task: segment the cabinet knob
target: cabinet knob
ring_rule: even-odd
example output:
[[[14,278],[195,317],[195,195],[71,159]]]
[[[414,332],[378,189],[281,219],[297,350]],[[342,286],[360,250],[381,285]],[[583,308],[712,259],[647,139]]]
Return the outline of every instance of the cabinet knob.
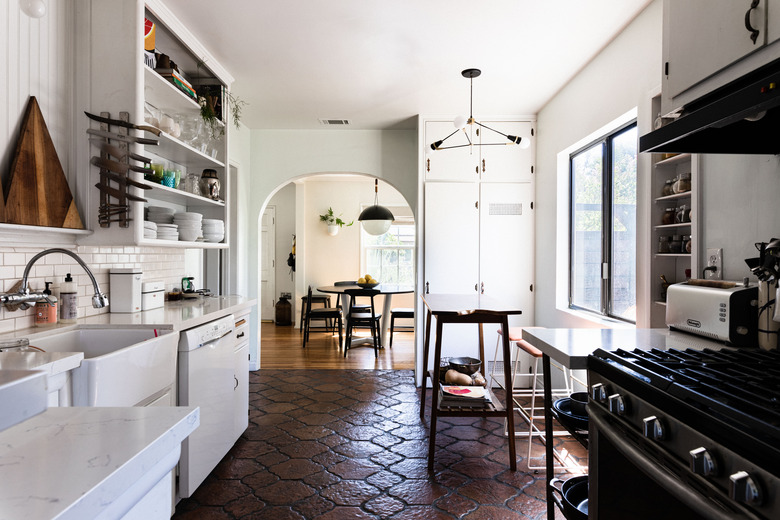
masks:
[[[717,475],[718,467],[714,457],[705,447],[699,447],[689,452],[691,457],[690,464],[691,471],[699,475],[704,477]]]
[[[739,471],[729,477],[729,495],[733,500],[750,505],[760,505],[763,498],[761,489],[754,479],[746,471]]]

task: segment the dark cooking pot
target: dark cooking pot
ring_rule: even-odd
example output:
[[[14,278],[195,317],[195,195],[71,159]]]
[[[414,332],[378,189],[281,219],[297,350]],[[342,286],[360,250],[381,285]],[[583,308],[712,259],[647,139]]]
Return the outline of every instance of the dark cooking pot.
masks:
[[[586,406],[588,402],[588,392],[575,392],[570,395],[571,403],[570,402],[571,412],[575,415],[588,417],[588,413],[586,409]]]
[[[562,509],[567,520],[588,520],[588,475],[580,475],[568,479],[564,481],[557,478],[550,480],[549,485],[553,492],[553,496],[555,500]],[[561,484],[560,489],[555,485]],[[556,496],[557,492],[561,497]]]

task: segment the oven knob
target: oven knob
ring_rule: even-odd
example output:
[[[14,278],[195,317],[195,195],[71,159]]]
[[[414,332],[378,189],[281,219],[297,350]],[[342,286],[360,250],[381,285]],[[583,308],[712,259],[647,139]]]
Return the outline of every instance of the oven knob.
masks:
[[[627,402],[625,398],[619,394],[614,394],[609,396],[608,401],[608,408],[610,412],[619,415],[625,415],[627,412]]]
[[[691,471],[699,475],[707,477],[717,475],[718,468],[715,459],[706,448],[700,447],[689,452],[691,457]]]
[[[666,431],[660,419],[655,416],[650,416],[643,419],[643,433],[645,437],[658,441],[660,441],[664,439]]]
[[[739,471],[729,477],[729,493],[731,498],[736,501],[751,505],[760,505],[763,499],[761,490],[759,486],[747,472],[743,471]]]
[[[602,403],[606,402],[607,398],[607,393],[606,389],[602,383],[596,383],[591,386],[591,398],[597,402]]]

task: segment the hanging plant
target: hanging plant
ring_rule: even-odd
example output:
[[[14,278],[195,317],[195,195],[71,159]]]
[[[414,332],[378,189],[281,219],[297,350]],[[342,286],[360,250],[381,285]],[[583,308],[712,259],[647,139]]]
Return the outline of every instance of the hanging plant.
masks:
[[[243,107],[248,103],[242,100],[223,87],[220,83],[211,85],[200,85],[196,88],[201,117],[208,128],[212,138],[217,138],[223,136],[225,132],[223,121],[223,102],[226,103],[231,115],[231,119],[236,128],[239,130]],[[202,61],[198,61],[197,67],[199,77],[201,67],[204,65]]]
[[[351,226],[354,222],[354,221],[347,223],[339,217],[342,215],[336,216],[331,207],[329,207],[327,212],[319,216],[320,220],[326,223],[328,227],[328,233],[332,236],[336,234],[341,227],[346,226]]]

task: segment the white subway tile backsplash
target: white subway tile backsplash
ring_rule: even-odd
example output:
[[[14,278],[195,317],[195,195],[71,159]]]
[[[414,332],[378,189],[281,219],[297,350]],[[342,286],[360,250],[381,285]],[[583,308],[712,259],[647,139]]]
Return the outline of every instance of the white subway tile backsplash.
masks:
[[[110,295],[109,275],[110,269],[120,267],[137,267],[144,271],[146,279],[163,281],[167,285],[180,285],[185,259],[184,250],[170,250],[166,248],[83,246],[73,250],[88,265],[103,292]],[[45,280],[63,284],[66,273],[70,273],[77,284],[79,293],[78,306],[79,317],[91,316],[109,311],[105,309],[92,309],[92,297],[94,293],[91,280],[78,263],[67,254],[53,253],[42,258],[33,266],[28,279],[31,290],[43,290]],[[21,279],[27,262],[43,249],[29,247],[5,248],[0,246],[0,289],[4,292],[9,291],[16,282]],[[4,308],[0,308],[0,332],[22,329],[32,327],[34,323],[33,309],[11,312]]]

